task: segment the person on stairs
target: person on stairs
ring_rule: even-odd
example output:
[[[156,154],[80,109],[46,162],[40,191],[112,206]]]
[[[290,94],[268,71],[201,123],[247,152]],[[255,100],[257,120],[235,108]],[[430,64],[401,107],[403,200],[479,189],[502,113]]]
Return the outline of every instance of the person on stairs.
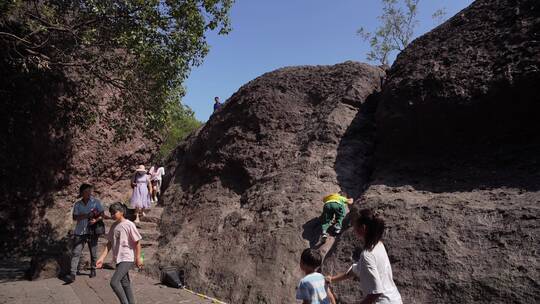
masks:
[[[134,263],[139,268],[143,268],[143,260],[141,254],[141,236],[134,223],[126,219],[124,216],[127,210],[124,204],[117,202],[112,204],[109,208],[110,215],[115,221],[112,225],[107,236],[108,242],[97,262],[97,267],[102,268],[105,259],[108,253],[112,250],[113,254],[113,261],[116,266],[115,271],[110,281],[110,285],[116,295],[122,304],[134,304],[135,300],[131,286],[129,271],[132,267]]]
[[[90,278],[96,277],[96,270],[97,250],[99,233],[97,233],[93,227],[97,222],[102,220],[104,211],[101,202],[92,196],[92,185],[83,182],[79,189],[79,196],[81,199],[75,203],[73,210],[73,220],[77,222],[73,234],[74,236],[72,254],[70,269],[70,273],[66,278],[66,282],[71,283],[75,281],[81,254],[85,243],[87,243],[90,251],[91,261],[91,267]]]
[[[322,222],[322,231],[321,242],[325,242],[328,236],[327,230],[331,227],[333,222],[335,222],[334,227],[334,231],[337,235],[341,232],[342,224],[344,218],[346,214],[346,206],[353,203],[353,198],[347,198],[337,193],[333,193],[326,196],[323,199],[324,206],[321,218]]]
[[[151,202],[153,203],[157,203],[161,194],[161,186],[163,177],[165,174],[164,167],[158,166],[152,166],[149,171],[151,179],[152,191],[151,195],[152,197]]]
[[[135,224],[140,222],[139,216],[144,216],[145,209],[149,209],[151,205],[151,199],[150,195],[151,191],[151,182],[144,165],[139,165],[132,180],[131,185],[133,189],[132,195],[130,200],[132,209],[133,207],[136,211],[136,215]]]
[[[363,298],[359,303],[366,304],[376,303],[379,304],[402,304],[402,300],[399,292],[394,282],[392,270],[387,252],[381,240],[384,234],[385,228],[384,220],[377,215],[370,209],[365,209],[360,211],[353,222],[354,230],[357,236],[363,243],[363,250],[358,261],[351,266],[347,272],[332,276],[326,276],[326,281],[331,284],[337,282],[356,277],[359,279],[358,283],[362,292]]]

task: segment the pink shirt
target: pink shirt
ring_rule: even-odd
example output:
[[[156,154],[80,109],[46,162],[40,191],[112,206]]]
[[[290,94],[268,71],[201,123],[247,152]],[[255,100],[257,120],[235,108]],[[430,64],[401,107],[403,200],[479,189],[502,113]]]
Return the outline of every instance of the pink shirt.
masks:
[[[128,220],[124,220],[122,221],[113,223],[106,238],[112,243],[113,259],[116,265],[121,262],[134,262],[134,252],[137,241],[141,240],[141,236],[136,227],[134,223]]]

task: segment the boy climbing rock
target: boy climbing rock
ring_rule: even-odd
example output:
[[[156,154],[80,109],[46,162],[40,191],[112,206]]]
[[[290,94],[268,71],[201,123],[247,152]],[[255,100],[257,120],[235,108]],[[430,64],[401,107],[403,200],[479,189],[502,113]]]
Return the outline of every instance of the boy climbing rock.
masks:
[[[346,206],[353,203],[353,198],[347,198],[337,193],[333,193],[328,195],[323,198],[324,205],[321,220],[322,218],[322,233],[321,242],[325,242],[328,236],[327,230],[331,226],[333,221],[335,220],[334,231],[337,235],[341,232],[342,222],[346,214]]]

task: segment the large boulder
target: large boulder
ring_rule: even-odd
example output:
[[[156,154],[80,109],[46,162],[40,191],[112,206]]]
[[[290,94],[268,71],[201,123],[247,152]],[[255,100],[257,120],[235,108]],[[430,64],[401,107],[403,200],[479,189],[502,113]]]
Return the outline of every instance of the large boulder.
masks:
[[[537,137],[540,124],[537,115],[539,110],[540,80],[540,3],[534,0],[478,0],[434,30],[417,39],[400,54],[390,70],[383,94],[383,100],[377,111],[377,125],[380,143],[377,154],[381,157],[388,153],[389,158],[437,152],[459,151],[471,145],[481,148],[487,145],[496,146],[501,142],[517,143],[526,142]]]
[[[536,303],[540,301],[538,246],[540,242],[540,142],[538,134],[540,121],[540,2],[531,0],[479,0],[431,32],[416,40],[400,54],[391,69],[380,100],[376,116],[378,146],[375,153],[375,171],[370,184],[357,208],[370,207],[378,210],[386,219],[389,228],[384,241],[390,256],[395,278],[405,303]],[[325,262],[325,272],[343,271],[358,252],[359,245],[349,229],[339,239]],[[348,282],[334,286],[343,303],[355,303],[360,294],[358,284]]]
[[[262,76],[248,83],[230,98],[223,108],[213,115],[205,126],[177,148],[168,166],[172,176],[164,195],[165,211],[161,223],[162,237],[158,254],[161,266],[177,266],[184,271],[187,285],[201,292],[235,303],[290,303],[294,301],[295,286],[301,277],[298,263],[301,250],[317,243],[320,231],[318,218],[322,209],[323,194],[342,190],[353,196],[359,195],[367,181],[371,153],[373,148],[375,100],[367,98],[379,90],[385,71],[365,64],[347,62],[333,66],[294,67],[280,69]]]

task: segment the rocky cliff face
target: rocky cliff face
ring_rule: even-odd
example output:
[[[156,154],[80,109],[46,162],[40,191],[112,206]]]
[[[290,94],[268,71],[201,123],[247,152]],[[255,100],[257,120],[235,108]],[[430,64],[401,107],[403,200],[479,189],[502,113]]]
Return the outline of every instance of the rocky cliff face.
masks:
[[[98,85],[95,92],[82,101],[95,105],[92,109],[98,115],[91,115],[83,121],[77,121],[78,104],[79,100],[69,100],[72,79],[61,74],[47,71],[16,74],[0,60],[2,85],[1,90],[5,101],[2,113],[2,135],[0,141],[2,148],[0,160],[2,177],[0,219],[3,223],[0,228],[0,239],[2,251],[10,252],[35,253],[39,250],[48,250],[59,240],[65,239],[68,231],[72,228],[71,209],[77,198],[79,184],[86,182],[94,184],[96,196],[106,203],[118,200],[124,201],[130,193],[129,179],[136,164],[147,163],[156,151],[155,140],[144,136],[141,127],[134,126],[134,132],[127,141],[115,141],[114,121],[104,120],[98,112],[109,111],[114,118],[115,109],[111,109],[111,95],[116,94],[113,88]]]
[[[298,257],[303,248],[316,242],[322,194],[341,190],[358,199],[353,208],[371,207],[382,213],[389,226],[384,241],[391,258],[395,279],[406,303],[534,303],[540,301],[538,249],[540,226],[540,140],[538,135],[540,107],[540,3],[530,0],[479,0],[433,31],[416,40],[400,55],[391,69],[382,92],[378,94],[382,70],[364,65],[351,63],[328,67],[285,68],[262,76],[244,86],[206,126],[178,148],[168,166],[173,173],[165,198],[168,212],[163,217],[160,263],[178,265],[185,270],[188,285],[235,303],[283,303],[292,301],[296,283],[299,278]],[[347,228],[326,255],[323,272],[332,273],[346,270],[362,248]],[[355,281],[333,286],[342,303],[354,303],[362,296]]]
[[[498,1],[477,1],[431,32],[417,39],[399,55],[391,70],[383,95],[383,100],[377,112],[377,123],[379,138],[378,154],[395,155],[398,149],[400,155],[416,154],[420,151],[433,152],[459,149],[472,145],[480,148],[486,145],[494,145],[497,141],[510,142],[528,141],[538,126],[536,116],[538,108],[538,74],[540,26],[539,22],[540,8],[537,1]]]
[[[540,301],[538,248],[540,228],[540,141],[538,136],[540,107],[540,3],[536,1],[487,1],[479,0],[433,31],[414,41],[397,59],[389,73],[376,114],[377,136],[373,179],[357,207],[369,207],[377,209],[384,215],[389,225],[385,243],[391,257],[394,276],[406,303],[534,303]],[[327,271],[344,270],[359,246],[349,230],[338,240],[325,265]],[[359,292],[354,283],[336,285],[336,291],[344,303],[354,303]]]
[[[368,97],[379,91],[384,71],[361,63],[348,62],[343,64],[327,66],[284,68],[264,75],[243,86],[207,124],[177,149],[168,168],[172,175],[164,199],[166,211],[162,219],[162,239],[160,243],[159,258],[161,266],[178,265],[186,272],[186,279],[190,287],[234,303],[284,303],[294,301],[295,287],[300,276],[298,263],[300,251],[317,242],[320,231],[318,217],[322,209],[322,198],[325,193],[343,190],[351,195],[359,195],[367,179],[373,143],[374,127],[371,121],[376,105]]]

